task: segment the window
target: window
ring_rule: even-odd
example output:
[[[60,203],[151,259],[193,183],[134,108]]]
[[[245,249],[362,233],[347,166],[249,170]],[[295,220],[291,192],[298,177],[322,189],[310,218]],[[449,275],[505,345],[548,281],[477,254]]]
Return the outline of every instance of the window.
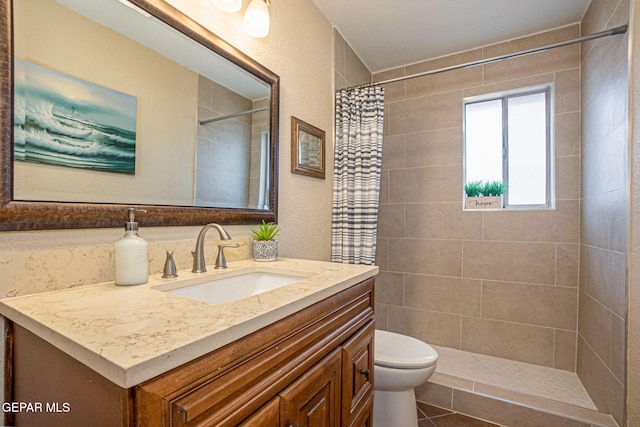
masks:
[[[464,107],[465,133],[465,183],[477,181],[502,181],[505,185],[506,191],[503,197],[505,208],[538,208],[551,207],[551,150],[550,87],[465,100]]]

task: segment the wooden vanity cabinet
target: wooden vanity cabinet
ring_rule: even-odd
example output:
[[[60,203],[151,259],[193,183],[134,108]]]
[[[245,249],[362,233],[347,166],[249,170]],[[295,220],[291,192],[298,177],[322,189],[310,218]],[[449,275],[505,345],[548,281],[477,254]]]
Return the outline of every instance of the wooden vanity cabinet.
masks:
[[[137,426],[286,426],[370,426],[373,396],[373,335],[374,279],[369,279],[196,360],[137,386],[135,392]]]
[[[59,426],[75,425],[144,427],[215,426],[263,427],[268,426],[329,426],[358,427],[371,426],[373,393],[374,279],[371,278],[201,357],[129,389],[120,388],[80,362],[18,325],[9,322],[7,369],[7,402],[49,402],[61,404],[60,412],[53,412],[5,414],[5,424],[21,426],[36,425]]]

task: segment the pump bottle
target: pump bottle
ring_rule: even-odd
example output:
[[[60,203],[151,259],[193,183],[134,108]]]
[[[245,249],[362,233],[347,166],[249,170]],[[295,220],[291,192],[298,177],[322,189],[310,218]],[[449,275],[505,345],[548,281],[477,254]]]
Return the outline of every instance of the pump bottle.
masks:
[[[125,234],[120,240],[115,243],[115,285],[139,285],[148,282],[148,245],[147,241],[138,235],[138,224],[135,220],[135,212],[147,212],[144,210],[140,209],[128,208],[128,222],[125,223]]]

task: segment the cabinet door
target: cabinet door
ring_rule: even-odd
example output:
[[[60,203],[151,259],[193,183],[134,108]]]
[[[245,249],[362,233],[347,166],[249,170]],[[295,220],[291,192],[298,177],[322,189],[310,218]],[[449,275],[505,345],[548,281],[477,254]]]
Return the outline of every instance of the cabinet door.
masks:
[[[315,365],[301,377],[280,393],[281,427],[340,427],[341,406],[340,402],[341,384],[341,354],[340,349],[336,349]]]
[[[374,322],[372,321],[359,330],[359,331],[343,345],[342,350],[342,425],[346,427],[352,425],[357,414],[361,412],[373,393],[374,355],[373,341],[374,333]]]
[[[279,397],[276,397],[262,407],[251,416],[239,425],[239,427],[279,427]]]

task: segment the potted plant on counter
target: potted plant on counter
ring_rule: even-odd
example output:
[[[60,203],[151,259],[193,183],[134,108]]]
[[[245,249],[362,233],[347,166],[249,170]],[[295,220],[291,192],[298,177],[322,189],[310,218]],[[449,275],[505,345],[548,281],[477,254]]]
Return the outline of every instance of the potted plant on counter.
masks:
[[[465,201],[465,209],[469,210],[482,209],[500,209],[503,207],[502,196],[506,190],[506,186],[500,181],[472,181],[465,185],[466,200]]]
[[[263,220],[261,225],[258,228],[251,230],[254,239],[253,244],[253,256],[256,261],[275,261],[278,256],[278,251],[277,240],[275,240],[276,235],[281,231],[274,222],[267,223]]]

